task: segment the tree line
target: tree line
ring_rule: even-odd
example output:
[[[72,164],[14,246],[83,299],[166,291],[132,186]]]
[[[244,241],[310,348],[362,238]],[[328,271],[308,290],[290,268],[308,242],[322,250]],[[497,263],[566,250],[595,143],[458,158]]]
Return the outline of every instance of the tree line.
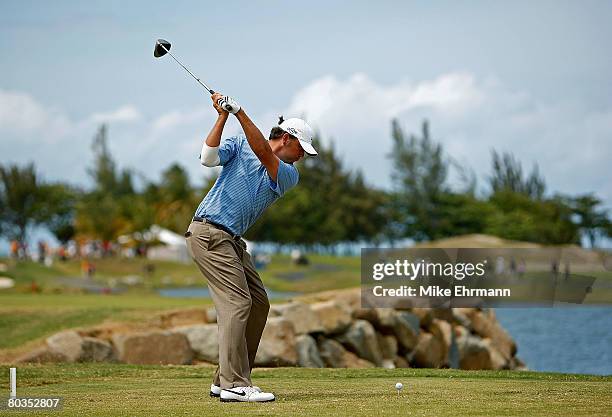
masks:
[[[391,189],[380,189],[367,184],[360,170],[349,170],[343,164],[333,145],[325,146],[315,139],[320,156],[299,161],[300,183],[269,209],[249,231],[245,237],[252,240],[274,242],[280,245],[299,245],[312,248],[331,248],[342,242],[392,243],[407,238],[424,241],[471,233],[485,233],[508,239],[551,244],[580,243],[583,235],[594,248],[599,237],[612,237],[612,225],[602,201],[593,193],[576,195],[548,194],[545,180],[536,166],[528,173],[511,153],[491,152],[491,166],[485,189],[480,189],[476,175],[469,168],[457,164],[431,136],[428,122],[424,120],[419,134],[406,134],[395,119],[392,123],[393,147],[388,157],[392,165]],[[118,168],[107,146],[108,130],[103,124],[92,141],[94,162],[87,172],[94,185],[86,188],[63,182],[46,182],[41,179],[33,164],[0,166],[0,236],[25,243],[28,230],[35,225],[47,227],[61,243],[75,239],[92,239],[112,242],[122,235],[142,236],[154,223],[181,234],[185,231],[200,201],[214,183],[216,176],[205,178],[202,186],[193,186],[185,168],[176,163],[164,170],[158,182],[147,179],[131,170]],[[450,170],[457,170],[461,184],[450,184]]]

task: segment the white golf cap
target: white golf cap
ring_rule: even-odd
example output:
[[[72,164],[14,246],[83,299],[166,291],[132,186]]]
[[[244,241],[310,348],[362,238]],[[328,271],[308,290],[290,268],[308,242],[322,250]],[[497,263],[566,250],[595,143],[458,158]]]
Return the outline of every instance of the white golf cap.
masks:
[[[305,153],[312,156],[317,155],[317,152],[312,145],[312,141],[314,134],[312,129],[304,120],[297,118],[291,118],[283,121],[279,126],[283,130],[298,139]]]

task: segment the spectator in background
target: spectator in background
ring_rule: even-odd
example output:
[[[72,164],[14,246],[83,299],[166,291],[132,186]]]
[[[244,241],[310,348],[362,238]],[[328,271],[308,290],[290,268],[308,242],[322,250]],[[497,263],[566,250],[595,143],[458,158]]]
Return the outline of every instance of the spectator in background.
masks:
[[[38,262],[40,263],[44,263],[47,253],[47,246],[44,240],[39,240],[38,243],[38,254],[37,252],[38,258]]]
[[[17,240],[12,240],[10,243],[10,248],[11,258],[16,259],[20,258],[19,257],[20,246]]]

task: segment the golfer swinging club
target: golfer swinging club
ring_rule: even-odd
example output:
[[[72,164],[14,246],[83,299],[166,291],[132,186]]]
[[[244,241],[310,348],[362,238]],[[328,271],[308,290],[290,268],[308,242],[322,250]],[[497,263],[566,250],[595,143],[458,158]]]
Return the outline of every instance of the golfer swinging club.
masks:
[[[299,175],[293,164],[307,154],[315,156],[317,152],[312,145],[313,131],[305,121],[294,118],[283,121],[272,130],[268,141],[237,102],[216,92],[212,97],[213,105],[219,116],[203,144],[200,160],[206,167],[223,166],[220,175],[199,206],[185,236],[190,254],[206,279],[216,308],[219,333],[219,365],[214,375],[210,395],[224,402],[246,401],[251,402],[275,401],[275,394],[263,392],[252,384],[250,375],[269,310],[269,302],[262,282],[241,237],[267,207],[298,183]],[[236,116],[245,134],[221,140],[222,132],[229,115],[225,108]]]

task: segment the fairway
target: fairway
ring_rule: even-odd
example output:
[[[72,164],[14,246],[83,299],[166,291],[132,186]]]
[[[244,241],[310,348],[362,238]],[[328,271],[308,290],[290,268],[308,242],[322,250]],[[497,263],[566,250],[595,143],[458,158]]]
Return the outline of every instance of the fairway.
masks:
[[[234,415],[255,416],[379,416],[522,416],[609,416],[612,377],[505,371],[472,371],[413,369],[386,370],[382,369],[303,369],[295,368],[255,369],[253,377],[254,383],[277,394],[276,402],[263,404],[223,403],[209,397],[208,391],[213,368],[208,366],[140,366],[97,364],[58,365],[23,365],[18,368],[17,396],[60,396],[64,398],[64,410],[51,413],[58,416],[230,416]],[[8,366],[2,366],[0,390],[8,394]],[[395,382],[403,382],[404,389],[399,396],[394,388]]]

